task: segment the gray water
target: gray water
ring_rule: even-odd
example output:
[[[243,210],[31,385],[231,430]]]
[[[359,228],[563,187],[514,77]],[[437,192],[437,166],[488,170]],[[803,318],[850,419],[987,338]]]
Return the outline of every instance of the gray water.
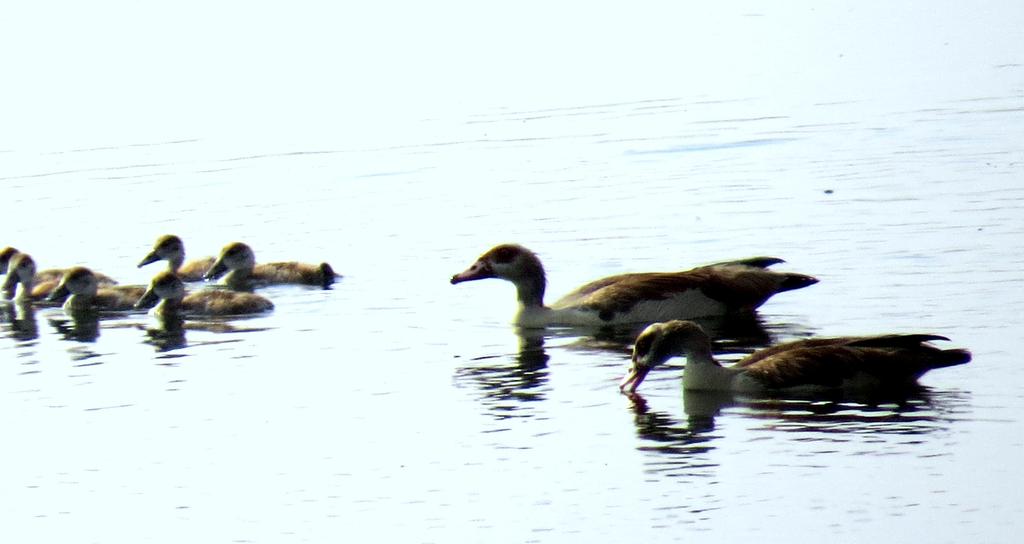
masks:
[[[191,324],[180,336],[169,336],[144,312],[77,323],[56,307],[19,315],[7,306],[0,321],[0,412],[5,446],[0,469],[0,538],[6,542],[318,542],[364,539],[411,542],[846,541],[1012,542],[1022,529],[1024,371],[1016,357],[1024,295],[1024,9],[1017,3],[815,3],[813,7],[766,7],[754,3],[702,8],[646,3],[620,7],[470,4],[230,7],[185,3],[160,10],[125,4],[14,7],[0,41],[7,61],[0,146],[1,242],[31,253],[42,267],[86,264],[128,283],[147,283],[156,267],[135,268],[159,234],[177,233],[192,257],[211,255],[233,239],[249,242],[260,260],[327,261],[345,277],[330,290],[283,286],[262,290],[277,306],[271,315]],[[554,297],[599,276],[629,271],[668,270],[759,254],[786,258],[783,269],[816,275],[819,285],[775,297],[750,321],[716,328],[720,358],[731,361],[760,346],[811,335],[932,332],[973,351],[972,363],[925,375],[923,396],[885,400],[758,401],[682,393],[680,359],[651,374],[635,399],[618,393],[634,331],[515,330],[513,288],[496,280],[453,286],[446,281],[495,243],[519,241],[542,255]]]

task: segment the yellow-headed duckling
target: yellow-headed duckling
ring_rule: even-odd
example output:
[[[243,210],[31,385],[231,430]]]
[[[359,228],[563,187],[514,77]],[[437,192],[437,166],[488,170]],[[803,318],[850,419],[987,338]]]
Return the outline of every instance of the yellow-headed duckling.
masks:
[[[118,286],[100,287],[96,274],[86,267],[77,266],[69,269],[65,272],[56,288],[49,295],[46,300],[52,302],[57,302],[67,297],[63,305],[66,310],[75,311],[95,310],[102,311],[123,311],[133,309],[135,303],[144,293],[146,289],[141,286]]]
[[[205,279],[215,279],[225,275],[224,284],[234,289],[249,290],[256,287],[277,284],[292,284],[313,285],[327,288],[340,276],[334,272],[331,266],[325,262],[318,265],[294,262],[277,262],[256,264],[253,250],[247,244],[236,242],[224,247],[217,259],[204,276]]]
[[[683,388],[689,390],[710,390],[759,394],[768,393],[789,393],[803,395],[837,392],[901,391],[916,387],[918,378],[930,370],[963,364],[972,360],[969,351],[961,349],[939,349],[926,342],[949,339],[943,336],[926,334],[896,334],[873,336],[808,339],[781,344],[757,351],[729,367],[723,367],[713,358],[710,336],[694,322],[674,320],[650,325],[637,337],[629,370],[619,385],[621,390],[632,392],[639,386],[652,368],[675,356],[685,356],[687,361],[683,374]]]
[[[220,316],[254,314],[268,311],[274,309],[271,301],[257,294],[233,291],[224,289],[204,289],[187,294],[183,281],[168,269],[157,274],[152,280],[147,290],[138,300],[135,305],[136,309],[149,308],[159,299],[159,303],[152,312],[161,316],[190,315],[199,316]]]
[[[160,260],[166,260],[168,264],[168,270],[173,271],[181,280],[189,282],[202,281],[204,275],[212,266],[215,260],[212,256],[193,260],[186,263],[184,245],[181,239],[176,235],[168,234],[158,238],[151,252],[145,256],[138,265],[139,268]]]
[[[546,285],[545,271],[537,255],[519,244],[503,244],[489,250],[467,269],[451,278],[451,284],[491,278],[504,279],[516,285],[519,309],[514,321],[518,326],[541,327],[554,324],[565,325],[599,326],[627,323],[644,323],[672,319],[684,319],[751,312],[779,292],[802,288],[817,283],[818,279],[802,274],[770,271],[767,267],[784,261],[773,257],[757,257],[708,265],[685,271],[620,274],[593,281],[564,296],[549,307],[543,302]]]
[[[41,282],[37,282],[36,265],[31,256],[25,253],[17,252],[8,260],[7,274],[0,289],[8,300],[16,299],[20,301],[42,301],[49,295],[58,284],[60,280],[48,280]]]

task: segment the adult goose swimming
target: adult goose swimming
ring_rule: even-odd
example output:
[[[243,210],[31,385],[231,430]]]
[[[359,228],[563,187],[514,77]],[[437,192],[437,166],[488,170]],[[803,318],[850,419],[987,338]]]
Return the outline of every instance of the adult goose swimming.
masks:
[[[169,270],[173,272],[183,281],[192,282],[202,281],[204,275],[212,266],[215,260],[213,257],[206,257],[185,262],[185,251],[183,242],[177,235],[169,234],[158,238],[153,247],[152,251],[143,258],[138,265],[139,268],[160,260],[167,260]]]
[[[153,309],[153,313],[159,316],[167,317],[188,315],[193,316],[221,316],[250,314],[264,312],[273,309],[271,301],[257,294],[221,289],[205,289],[186,294],[185,285],[179,277],[169,270],[163,270],[154,277],[145,293],[136,301],[135,308],[140,309],[151,307],[158,299],[160,303]]]
[[[328,288],[340,275],[336,274],[328,263],[313,264],[294,262],[276,262],[256,264],[254,252],[248,245],[240,242],[234,242],[224,247],[216,260],[204,275],[204,279],[216,279],[226,274],[222,283],[233,289],[250,290],[256,287],[277,284],[293,284],[312,285]]]
[[[713,358],[710,338],[700,326],[690,321],[673,320],[648,326],[637,338],[627,374],[620,383],[620,391],[634,392],[651,369],[675,356],[686,356],[687,362],[683,375],[683,389],[759,393],[774,392],[798,394],[813,394],[831,391],[899,391],[914,387],[920,377],[930,370],[963,364],[972,360],[969,351],[961,349],[941,349],[926,343],[949,338],[928,334],[894,334],[874,336],[808,339],[784,343],[758,351],[728,367],[723,367]]]
[[[539,257],[528,249],[518,244],[503,244],[489,250],[467,269],[451,278],[451,284],[498,277],[513,283],[517,290],[519,308],[514,320],[515,324],[528,327],[541,327],[547,325],[600,325],[649,322],[665,320],[725,315],[753,311],[776,293],[805,287],[817,283],[818,279],[802,274],[769,271],[767,267],[784,261],[771,257],[758,257],[703,266],[686,271],[673,272],[630,273],[607,277],[585,284],[548,306],[543,302],[546,286],[546,276]]]
[[[90,269],[82,266],[77,266],[69,269],[65,272],[57,286],[46,299],[49,303],[66,299],[62,307],[68,311],[125,311],[133,309],[135,303],[146,290],[141,286],[116,286],[100,287],[98,278]]]

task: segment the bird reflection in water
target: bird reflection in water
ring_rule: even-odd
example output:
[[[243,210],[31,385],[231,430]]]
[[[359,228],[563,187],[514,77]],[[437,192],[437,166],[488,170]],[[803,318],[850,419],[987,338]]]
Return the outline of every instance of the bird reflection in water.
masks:
[[[13,301],[0,305],[0,323],[5,323],[10,330],[10,336],[18,341],[29,341],[38,338],[38,326],[33,305],[27,301]]]
[[[65,317],[48,317],[49,324],[66,340],[87,343],[94,343],[100,337],[99,313],[91,310],[74,310],[65,312]]]
[[[706,415],[703,408],[696,410],[691,414],[688,410],[686,422],[682,422],[665,412],[652,410],[643,396],[637,393],[626,394],[638,436],[642,441],[638,448],[641,451],[654,454],[649,464],[649,471],[682,477],[698,476],[711,477],[718,464],[712,457],[715,441],[720,437],[714,432],[714,415]]]
[[[491,409],[498,420],[517,417],[533,417],[533,413],[529,408],[529,404],[544,400],[544,393],[548,380],[548,370],[547,365],[549,358],[544,346],[545,338],[543,329],[529,329],[517,328],[516,332],[519,338],[519,350],[514,354],[498,354],[471,358],[471,364],[457,369],[455,375],[456,383],[468,382],[481,391],[484,404]]]
[[[144,342],[154,346],[158,352],[166,352],[182,349],[190,345],[186,338],[186,331],[198,331],[222,334],[227,333],[243,333],[265,331],[269,327],[244,327],[220,320],[209,320],[205,321],[187,320],[180,315],[172,314],[153,314],[152,323],[144,325],[136,325],[147,334]],[[242,339],[233,338],[196,342],[191,345],[211,345],[238,342]]]
[[[625,393],[641,443],[637,449],[658,455],[651,460],[652,470],[679,476],[696,474],[719,463],[712,457],[708,457],[720,435],[715,432],[717,419],[737,417],[762,421],[763,425],[755,426],[746,430],[755,433],[762,431],[798,433],[797,441],[819,441],[831,443],[860,440],[877,441],[869,437],[884,435],[921,436],[943,430],[954,413],[968,410],[969,402],[962,398],[962,393],[946,391],[934,393],[923,387],[883,396],[865,397],[840,396],[809,398],[777,397],[746,397],[726,391],[682,391],[684,421],[663,412],[652,410],[640,393]]]
[[[742,407],[744,416],[765,421],[763,430],[801,432],[826,433],[834,440],[837,435],[858,435],[869,433],[918,435],[931,433],[944,428],[949,414],[956,411],[956,405],[963,402],[956,392],[947,391],[936,393],[922,386],[881,393],[846,393],[812,397],[770,396],[755,398],[737,397],[733,404]]]

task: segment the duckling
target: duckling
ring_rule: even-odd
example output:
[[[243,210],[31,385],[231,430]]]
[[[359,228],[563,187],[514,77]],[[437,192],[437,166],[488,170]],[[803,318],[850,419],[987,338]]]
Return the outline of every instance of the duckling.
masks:
[[[34,279],[36,284],[40,284],[51,281],[59,282],[64,274],[68,269],[47,269],[35,273]],[[9,246],[0,251],[0,274],[8,273],[10,264],[15,256],[21,252]],[[106,275],[101,273],[94,273],[100,286],[106,286],[117,285],[117,281]]]
[[[806,339],[781,344],[757,351],[729,367],[723,367],[713,358],[710,337],[698,324],[688,321],[673,320],[648,326],[637,338],[628,372],[620,384],[620,390],[632,392],[639,386],[652,368],[677,355],[687,356],[687,363],[683,375],[683,389],[760,393],[775,392],[801,394],[815,394],[833,391],[888,391],[907,390],[917,385],[917,380],[929,370],[963,364],[971,360],[970,352],[963,349],[939,349],[926,342],[937,340],[950,340],[943,336],[927,334],[894,334],[874,336]]]
[[[806,287],[817,283],[818,279],[802,274],[769,271],[767,267],[784,261],[773,257],[757,257],[702,266],[687,271],[636,273],[614,275],[588,283],[561,298],[549,307],[543,301],[546,285],[545,271],[537,255],[519,244],[502,244],[486,252],[464,272],[454,275],[449,282],[453,284],[490,278],[505,279],[516,286],[520,308],[514,320],[515,324],[528,327],[555,325],[599,326],[632,323],[648,323],[661,320],[717,316],[752,312],[776,293]]]
[[[201,316],[219,316],[252,314],[272,310],[274,306],[271,301],[257,294],[220,289],[206,289],[186,294],[185,286],[181,279],[170,270],[164,270],[154,276],[148,288],[133,306],[138,310],[152,306],[159,299],[159,304],[153,309],[153,313],[162,317],[176,316],[182,314]]]
[[[52,302],[56,302],[68,297],[62,307],[68,311],[83,311],[88,310],[111,311],[124,311],[133,309],[135,302],[145,293],[145,288],[141,286],[112,286],[100,288],[97,275],[87,268],[80,265],[69,269],[65,272],[56,288],[50,293],[46,300]]]
[[[177,235],[169,234],[158,238],[153,247],[152,251],[143,258],[138,265],[138,269],[159,260],[168,260],[168,269],[175,273],[181,280],[189,282],[202,281],[204,273],[210,269],[214,262],[214,257],[206,257],[185,263],[185,252],[182,240]]]
[[[205,279],[216,279],[227,273],[223,281],[228,286],[234,289],[249,290],[255,287],[277,284],[291,284],[314,285],[328,288],[340,275],[336,274],[327,262],[317,265],[294,262],[277,262],[256,264],[253,250],[246,243],[234,242],[224,247],[216,260],[204,276]]]
[[[1,289],[8,300],[31,301],[43,301],[53,290],[60,281],[54,280],[49,280],[37,283],[36,265],[31,256],[25,253],[17,252],[9,259],[7,273]]]

